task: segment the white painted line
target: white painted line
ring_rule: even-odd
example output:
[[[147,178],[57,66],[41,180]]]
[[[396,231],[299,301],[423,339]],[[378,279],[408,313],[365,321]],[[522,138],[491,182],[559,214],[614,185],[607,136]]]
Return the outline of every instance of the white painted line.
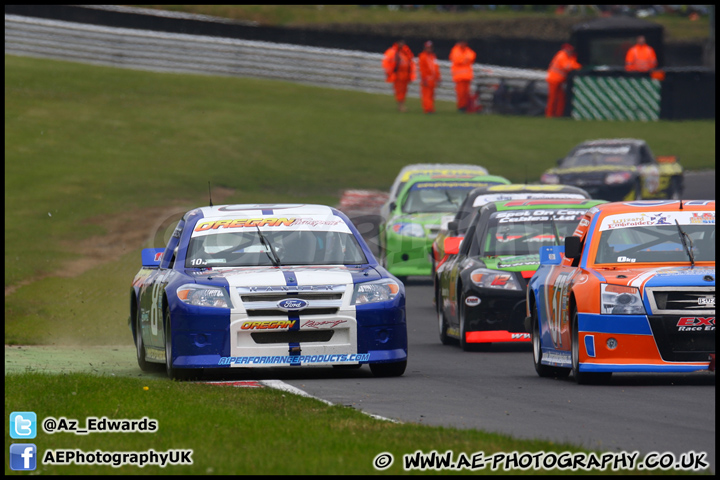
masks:
[[[293,394],[318,400],[330,406],[334,405],[331,402],[311,395],[304,391],[286,383],[280,380],[261,380],[260,383],[268,387],[288,392]],[[391,422],[394,423],[402,423],[400,421],[365,412],[361,410],[358,410],[362,413],[378,420]]]

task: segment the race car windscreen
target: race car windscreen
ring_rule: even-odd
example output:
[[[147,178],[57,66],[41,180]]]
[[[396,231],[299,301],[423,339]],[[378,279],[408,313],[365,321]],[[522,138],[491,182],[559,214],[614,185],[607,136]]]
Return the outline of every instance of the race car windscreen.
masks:
[[[595,260],[595,264],[648,262],[655,263],[669,262],[680,263],[707,261],[715,262],[715,228],[713,211],[712,216],[713,224],[680,225],[680,230],[686,234],[685,241],[687,248],[683,245],[681,234],[676,224],[639,226],[623,228],[615,228],[601,231]]]
[[[464,182],[419,182],[411,186],[402,206],[402,213],[431,213],[456,212],[459,208],[469,191],[481,185],[476,183]]]
[[[228,232],[219,231],[213,234],[192,237],[189,244],[185,265],[187,268],[198,267],[233,267],[287,265],[340,265],[363,264],[368,262],[357,240],[352,233],[334,231],[312,230],[262,230],[246,228],[241,230]]]
[[[631,146],[626,145],[624,146],[597,146],[584,148],[580,148],[571,155],[562,160],[561,167],[565,168],[594,166],[605,165],[626,165],[628,166],[637,164],[637,154],[632,150]]]
[[[478,238],[479,245],[482,245],[480,256],[494,256],[539,254],[540,247],[546,246],[563,245],[564,237],[572,235],[584,213],[587,209],[565,209],[563,210],[522,210],[497,212],[493,213],[489,219],[489,226],[483,238]]]

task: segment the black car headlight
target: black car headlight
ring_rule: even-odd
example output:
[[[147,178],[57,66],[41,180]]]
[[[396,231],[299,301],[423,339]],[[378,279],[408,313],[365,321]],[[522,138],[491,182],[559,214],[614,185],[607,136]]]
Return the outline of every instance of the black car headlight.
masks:
[[[628,172],[613,172],[607,174],[604,179],[604,183],[607,185],[613,185],[626,183],[632,180],[632,173]]]
[[[521,286],[518,282],[513,273],[486,269],[475,269],[470,276],[472,282],[479,287],[486,288],[492,288],[508,290],[522,290]]]

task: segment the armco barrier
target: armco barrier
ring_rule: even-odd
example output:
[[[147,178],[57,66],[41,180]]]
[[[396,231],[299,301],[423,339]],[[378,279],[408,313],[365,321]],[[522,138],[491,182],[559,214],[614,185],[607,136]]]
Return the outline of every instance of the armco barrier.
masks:
[[[143,70],[264,78],[274,79],[332,88],[362,91],[370,93],[390,94],[393,88],[387,83],[381,66],[382,54],[358,51],[322,48],[278,43],[111,27],[5,14],[5,54],[48,58]],[[544,82],[546,72],[481,64],[474,64],[476,84],[480,93],[480,101],[486,113],[492,112],[492,100],[496,85],[503,79],[509,84],[525,85],[532,80]],[[435,92],[438,100],[455,101],[455,93],[448,61],[438,60],[443,80]],[[408,96],[419,98],[419,81],[410,84]]]

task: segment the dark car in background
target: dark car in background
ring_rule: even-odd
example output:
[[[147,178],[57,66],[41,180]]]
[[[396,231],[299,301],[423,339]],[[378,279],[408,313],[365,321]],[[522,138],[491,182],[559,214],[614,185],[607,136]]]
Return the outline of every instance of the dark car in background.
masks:
[[[558,166],[547,170],[541,177],[541,183],[572,185],[580,187],[587,191],[593,198],[614,201],[664,198],[673,199],[681,199],[683,191],[683,169],[675,157],[669,156],[655,157],[645,141],[638,139],[601,139],[583,142],[572,149],[565,158],[558,160]]]

